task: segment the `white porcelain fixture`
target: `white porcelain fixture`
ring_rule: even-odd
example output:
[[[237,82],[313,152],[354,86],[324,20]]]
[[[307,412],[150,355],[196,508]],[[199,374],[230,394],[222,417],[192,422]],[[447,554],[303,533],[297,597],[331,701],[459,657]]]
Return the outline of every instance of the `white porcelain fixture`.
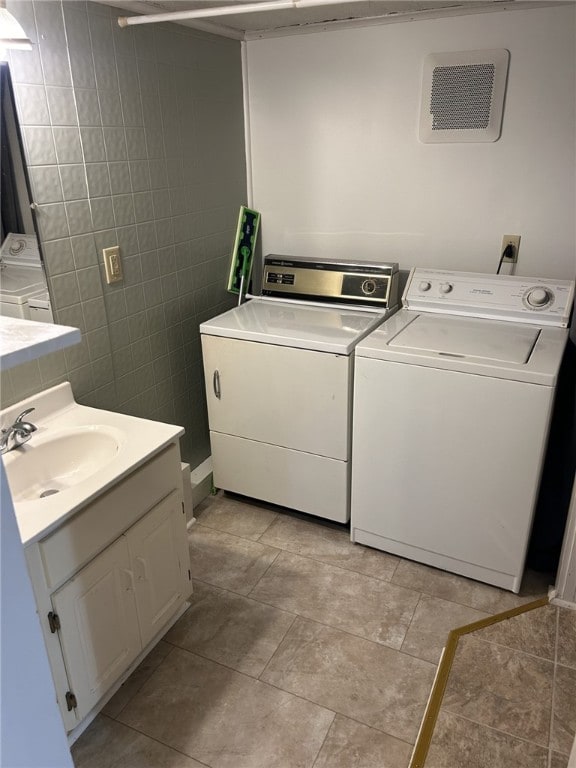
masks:
[[[99,425],[58,430],[38,437],[34,434],[29,442],[6,454],[4,459],[6,472],[14,502],[34,501],[48,498],[55,493],[65,492],[100,471],[115,458],[126,441],[126,435],[115,428]]]
[[[38,427],[27,444],[4,455],[3,459],[14,501],[16,514],[23,543],[27,544],[45,534],[91,500],[183,434],[183,428],[83,406],[75,402],[70,385],[66,382],[29,398],[0,412],[0,424],[4,426],[11,423],[22,410],[33,407],[28,419]],[[42,492],[52,489],[60,492],[41,497]]]

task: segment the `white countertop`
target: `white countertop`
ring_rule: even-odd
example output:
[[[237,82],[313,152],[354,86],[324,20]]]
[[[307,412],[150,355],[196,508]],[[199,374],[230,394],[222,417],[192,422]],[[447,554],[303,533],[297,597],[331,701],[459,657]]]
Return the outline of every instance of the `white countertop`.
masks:
[[[97,472],[78,483],[50,496],[23,501],[14,501],[14,507],[22,541],[25,546],[39,540],[56,528],[75,513],[170,444],[177,441],[184,432],[182,427],[87,407],[75,403],[70,383],[66,382],[31,397],[0,412],[1,424],[11,423],[20,412],[33,406],[36,410],[27,417],[37,428],[28,443],[2,456],[9,479],[11,462],[17,461],[24,452],[34,451],[35,440],[38,445],[54,436],[67,430],[77,430],[83,427],[101,427],[121,436],[117,455]]]
[[[5,370],[63,348],[79,343],[82,338],[79,329],[67,326],[32,321],[15,318],[0,316],[0,357],[1,367]]]

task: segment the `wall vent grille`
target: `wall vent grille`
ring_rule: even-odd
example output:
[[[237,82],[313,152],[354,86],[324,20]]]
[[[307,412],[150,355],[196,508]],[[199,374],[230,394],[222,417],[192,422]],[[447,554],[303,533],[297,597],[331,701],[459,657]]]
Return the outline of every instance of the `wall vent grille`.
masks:
[[[424,68],[420,129],[420,140],[425,143],[442,142],[494,142],[500,137],[509,51],[495,51],[480,51],[440,54],[433,54],[427,57]]]

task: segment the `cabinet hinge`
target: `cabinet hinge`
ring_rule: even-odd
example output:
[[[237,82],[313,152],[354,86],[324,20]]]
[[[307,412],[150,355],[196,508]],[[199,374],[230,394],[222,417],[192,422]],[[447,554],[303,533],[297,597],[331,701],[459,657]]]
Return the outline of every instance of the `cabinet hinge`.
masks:
[[[59,617],[56,613],[52,611],[48,613],[48,621],[51,633],[55,633],[61,629],[61,623]]]
[[[67,691],[65,695],[66,702],[68,711],[70,711],[77,708],[77,700],[75,695],[71,691]]]

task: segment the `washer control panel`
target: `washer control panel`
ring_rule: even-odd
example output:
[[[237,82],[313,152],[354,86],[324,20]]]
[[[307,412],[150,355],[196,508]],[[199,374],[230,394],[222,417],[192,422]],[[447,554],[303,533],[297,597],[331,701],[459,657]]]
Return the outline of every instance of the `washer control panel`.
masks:
[[[391,309],[398,306],[399,292],[399,272],[397,263],[359,262],[336,260],[323,260],[270,254],[265,257],[262,282],[262,296],[311,301],[343,303],[386,308]]]
[[[414,268],[410,274],[403,296],[403,304],[406,308],[434,312],[526,322],[563,327],[568,327],[574,296],[574,281],[515,276]]]

